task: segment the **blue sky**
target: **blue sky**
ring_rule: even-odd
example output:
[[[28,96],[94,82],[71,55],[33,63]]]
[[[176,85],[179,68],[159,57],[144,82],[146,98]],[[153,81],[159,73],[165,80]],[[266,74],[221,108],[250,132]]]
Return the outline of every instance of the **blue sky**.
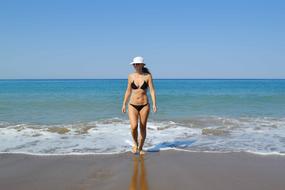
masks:
[[[0,78],[125,78],[133,69],[129,64],[134,56],[143,56],[154,78],[285,78],[285,4],[281,1],[244,0],[234,1],[208,0],[192,1],[180,0],[176,1],[164,0],[146,0],[142,1],[130,0],[72,1],[54,0],[42,1],[14,1],[0,1]]]

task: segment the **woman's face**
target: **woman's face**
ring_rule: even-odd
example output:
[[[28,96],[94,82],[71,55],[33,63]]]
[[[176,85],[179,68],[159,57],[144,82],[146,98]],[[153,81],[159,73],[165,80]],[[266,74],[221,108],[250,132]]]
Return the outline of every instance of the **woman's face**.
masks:
[[[144,64],[142,63],[134,63],[133,65],[135,69],[135,70],[140,71],[141,71],[142,67],[143,69]]]

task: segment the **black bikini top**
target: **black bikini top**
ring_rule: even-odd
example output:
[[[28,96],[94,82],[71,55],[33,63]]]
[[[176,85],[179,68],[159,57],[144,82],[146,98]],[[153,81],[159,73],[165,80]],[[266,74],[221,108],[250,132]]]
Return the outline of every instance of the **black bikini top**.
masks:
[[[148,88],[148,85],[145,80],[144,82],[141,86],[141,87],[139,88],[144,90]],[[135,82],[134,84],[134,80],[131,84],[132,89],[137,89],[140,87],[136,86]]]

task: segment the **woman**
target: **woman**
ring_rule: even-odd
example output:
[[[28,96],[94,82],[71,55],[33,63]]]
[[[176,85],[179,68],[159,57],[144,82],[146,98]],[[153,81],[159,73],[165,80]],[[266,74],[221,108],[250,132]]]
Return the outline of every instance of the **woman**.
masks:
[[[128,111],[131,128],[132,137],[133,139],[133,143],[132,152],[135,153],[139,152],[140,155],[144,154],[143,147],[146,136],[146,126],[149,113],[150,107],[147,95],[147,88],[149,87],[153,105],[153,112],[157,112],[155,91],[153,83],[151,74],[145,66],[144,61],[142,57],[135,57],[131,63],[135,69],[134,73],[129,74],[128,79],[128,83],[127,88],[124,99],[122,108],[122,112],[125,113],[126,111],[126,104],[130,96],[130,100],[128,106]],[[137,130],[138,126],[138,120],[140,120],[140,136],[138,142],[138,134]]]

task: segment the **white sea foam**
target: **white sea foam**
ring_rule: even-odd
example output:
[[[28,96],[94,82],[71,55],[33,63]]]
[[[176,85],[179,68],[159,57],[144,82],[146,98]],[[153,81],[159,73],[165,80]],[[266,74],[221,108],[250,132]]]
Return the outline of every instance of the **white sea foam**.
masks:
[[[148,127],[147,138],[145,144],[145,150],[152,152],[169,149],[188,151],[209,152],[248,152],[257,154],[280,155],[285,155],[285,118],[255,118],[243,117],[239,118],[219,117],[210,116],[212,117],[202,117],[190,118],[189,120],[177,122],[171,121],[148,121]],[[17,124],[13,124],[5,122],[1,122],[0,126],[0,137],[1,141],[0,148],[0,153],[23,153],[41,155],[65,155],[98,154],[115,154],[129,151],[132,144],[129,122],[130,121],[118,118],[112,118],[108,119],[82,123],[78,123],[51,125],[40,125],[23,123]]]

